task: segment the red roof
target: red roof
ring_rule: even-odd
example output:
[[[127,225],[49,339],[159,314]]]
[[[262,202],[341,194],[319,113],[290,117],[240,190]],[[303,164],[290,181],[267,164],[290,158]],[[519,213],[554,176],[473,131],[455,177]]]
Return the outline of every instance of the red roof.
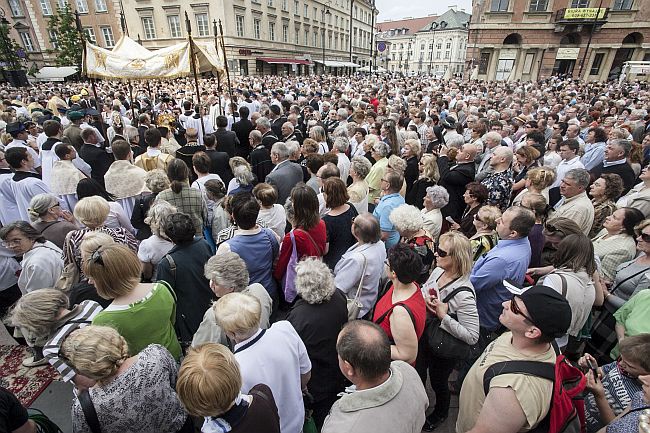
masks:
[[[398,29],[407,28],[408,30],[407,34],[411,35],[415,33],[431,23],[438,17],[434,15],[429,16],[417,18],[404,19],[400,20],[377,23],[377,28],[379,32],[387,31],[393,29]]]

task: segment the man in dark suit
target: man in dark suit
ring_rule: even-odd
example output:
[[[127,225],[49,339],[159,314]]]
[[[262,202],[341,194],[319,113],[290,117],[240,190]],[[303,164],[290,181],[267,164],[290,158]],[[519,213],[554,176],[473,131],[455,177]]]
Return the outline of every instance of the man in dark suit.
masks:
[[[271,128],[277,137],[282,137],[282,126],[287,120],[286,116],[281,114],[282,110],[280,106],[276,105],[271,105],[269,108],[269,119],[271,122]]]
[[[217,146],[222,152],[226,152],[229,156],[231,158],[235,156],[235,149],[241,144],[235,132],[225,130],[228,124],[227,116],[217,116],[216,121],[217,130],[215,131],[214,135],[217,141]]]
[[[300,165],[289,160],[290,155],[290,151],[286,144],[282,142],[278,142],[273,145],[271,152],[271,161],[275,164],[275,168],[266,177],[265,182],[273,186],[278,193],[277,203],[284,205],[292,190],[297,184],[303,181],[303,173]]]
[[[255,127],[249,119],[250,112],[248,107],[244,106],[239,107],[240,121],[233,123],[232,130],[236,134],[240,144],[235,148],[235,155],[247,158],[250,152],[249,134]]]
[[[252,150],[249,155],[248,161],[250,161],[252,173],[256,176],[257,180],[261,182],[266,179],[267,175],[273,170],[274,164],[272,163],[270,153],[262,143],[262,136],[261,132],[257,130],[252,130],[249,135],[249,142]]]
[[[184,161],[189,169],[190,173],[190,182],[193,182],[197,177],[193,170],[192,159],[195,153],[205,151],[205,146],[198,143],[198,131],[194,128],[188,128],[185,133],[186,141],[186,145],[183,146],[176,151],[176,157]]]
[[[105,149],[98,146],[98,138],[93,129],[88,128],[82,130],[81,137],[83,140],[83,144],[79,151],[79,155],[91,168],[91,178],[95,180],[103,186],[105,185],[104,176],[111,165],[115,160],[112,154],[107,153]]]
[[[609,141],[604,152],[604,161],[591,169],[590,173],[592,182],[599,178],[603,174],[611,173],[619,175],[623,181],[624,187],[623,196],[635,185],[636,176],[632,168],[628,162],[627,158],[631,150],[632,144],[629,140],[623,139],[615,139]]]
[[[270,152],[273,145],[274,144],[279,141],[278,137],[271,129],[271,124],[268,118],[262,117],[256,120],[256,126],[257,130],[261,132],[262,136],[261,144]]]
[[[216,144],[216,139],[213,134],[206,134],[204,138],[205,151],[211,160],[210,173],[219,175],[226,187],[233,177],[229,163],[229,157],[227,153],[220,151],[215,148]]]
[[[456,157],[457,165],[451,166],[447,153],[448,149],[444,144],[440,149],[440,153],[437,162],[440,174],[440,179],[438,184],[446,188],[449,194],[449,201],[447,205],[441,209],[442,213],[445,218],[449,216],[455,221],[459,223],[466,205],[463,198],[467,184],[474,181],[475,173],[475,166],[474,162],[477,152],[476,146],[472,144],[465,144],[461,148]]]

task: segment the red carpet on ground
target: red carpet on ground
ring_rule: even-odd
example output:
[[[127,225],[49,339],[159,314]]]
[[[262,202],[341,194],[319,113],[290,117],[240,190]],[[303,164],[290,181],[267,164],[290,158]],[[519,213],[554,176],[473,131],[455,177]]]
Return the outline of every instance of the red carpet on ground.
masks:
[[[30,355],[26,346],[20,346],[0,345],[0,385],[8,389],[16,395],[19,400],[25,407],[29,407],[40,394],[45,390],[52,380],[58,377],[58,373],[49,364],[41,367],[27,368],[22,366],[22,361]]]

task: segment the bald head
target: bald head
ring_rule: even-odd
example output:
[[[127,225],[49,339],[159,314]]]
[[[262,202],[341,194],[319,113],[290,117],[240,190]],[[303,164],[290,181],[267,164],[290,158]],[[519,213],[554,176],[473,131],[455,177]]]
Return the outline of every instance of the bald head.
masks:
[[[513,152],[509,147],[505,146],[499,146],[494,150],[490,160],[490,165],[497,171],[502,171],[508,168],[511,164],[513,160]]]
[[[354,377],[350,378],[354,381],[355,377],[370,381],[377,379],[389,371],[391,360],[390,343],[386,334],[378,325],[369,321],[355,320],[347,323],[339,334],[336,347],[339,357],[354,370]],[[342,371],[347,378],[346,371]]]
[[[381,232],[378,220],[370,213],[362,213],[355,218],[352,227],[354,237],[361,243],[377,243],[381,238]]]
[[[457,163],[473,163],[475,159],[478,152],[476,145],[472,144],[464,144],[461,148],[456,157]]]

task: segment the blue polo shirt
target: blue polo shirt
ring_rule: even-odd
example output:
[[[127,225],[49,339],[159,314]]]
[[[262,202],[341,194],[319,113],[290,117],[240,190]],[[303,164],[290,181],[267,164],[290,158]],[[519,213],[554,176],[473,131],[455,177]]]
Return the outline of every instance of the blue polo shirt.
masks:
[[[389,232],[389,237],[384,242],[387,249],[397,244],[400,238],[399,234],[389,219],[390,213],[397,207],[405,203],[404,198],[398,193],[392,193],[381,197],[379,202],[373,212],[373,216],[379,221],[381,232]]]
[[[497,246],[479,258],[473,267],[470,278],[475,290],[477,298],[477,305],[481,327],[491,331],[496,330],[500,324],[498,319],[503,309],[502,303],[512,298],[512,294],[503,286],[503,280],[508,279],[522,285],[531,257],[531,250],[529,240],[525,238],[513,240],[499,240]]]

